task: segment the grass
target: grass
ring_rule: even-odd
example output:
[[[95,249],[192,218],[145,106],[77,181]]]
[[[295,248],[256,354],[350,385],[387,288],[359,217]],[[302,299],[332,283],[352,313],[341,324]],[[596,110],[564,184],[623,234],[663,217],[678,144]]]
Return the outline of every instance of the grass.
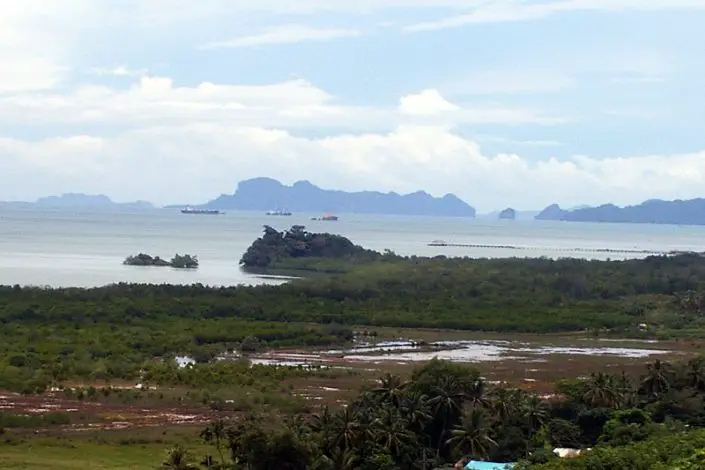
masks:
[[[6,439],[0,442],[0,470],[71,470],[80,469],[103,470],[154,470],[163,462],[169,448],[179,442],[184,443],[189,449],[194,451],[194,458],[198,460],[209,451],[208,447],[198,443],[195,430],[191,429],[192,434],[173,434],[168,436],[139,438],[144,432],[132,430],[129,437],[123,432],[115,432],[103,431],[99,434],[89,435],[76,435],[57,437],[30,437],[26,439]]]
[[[65,469],[122,470],[155,469],[161,462],[165,453],[164,446],[159,444],[121,446],[80,443],[67,443],[62,446],[41,441],[34,441],[30,443],[17,445],[0,445],[0,470],[60,470]]]

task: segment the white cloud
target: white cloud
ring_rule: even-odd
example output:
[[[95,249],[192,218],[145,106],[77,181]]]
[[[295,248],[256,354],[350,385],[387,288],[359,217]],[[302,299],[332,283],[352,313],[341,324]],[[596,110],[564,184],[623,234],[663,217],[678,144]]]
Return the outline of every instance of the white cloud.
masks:
[[[270,28],[260,33],[252,35],[240,37],[225,41],[212,42],[204,45],[200,48],[206,50],[230,48],[248,47],[266,45],[285,44],[316,41],[325,41],[339,38],[360,36],[362,33],[358,30],[338,28],[316,28],[300,25],[285,25]]]
[[[59,31],[68,24],[67,11],[75,8],[77,21],[81,21],[81,0],[69,0],[60,6],[57,2],[43,2],[39,0],[28,0],[21,2],[3,1],[0,7],[0,62],[2,66],[0,77],[0,93],[6,93],[27,90],[52,88],[64,78],[68,69],[66,36]]]
[[[95,67],[90,69],[89,72],[94,75],[101,76],[131,77],[138,77],[146,75],[148,73],[147,69],[133,69],[123,65],[111,67]]]
[[[433,21],[429,21],[408,25],[402,29],[408,32],[432,31],[442,29],[455,28],[478,23],[491,23],[524,21],[540,19],[551,15],[568,12],[591,11],[604,11],[613,12],[628,11],[681,10],[705,10],[705,0],[563,0],[532,2],[525,2],[514,0],[490,0],[470,8],[469,12]]]
[[[536,209],[557,201],[567,206],[603,202],[632,203],[655,197],[697,197],[705,180],[705,152],[684,155],[595,158],[579,156],[563,161],[548,157],[534,162],[512,154],[485,155],[477,143],[437,126],[400,126],[388,133],[343,134],[324,138],[296,137],[283,130],[216,124],[191,124],[180,126],[167,126],[129,131],[110,138],[82,136],[27,142],[9,139],[0,140],[0,161],[13,169],[0,173],[0,199],[34,198],[43,195],[67,191],[104,192],[119,200],[147,199],[160,203],[201,202],[223,192],[232,192],[238,179],[267,175],[289,183],[299,179],[309,179],[323,187],[352,190],[371,189],[406,192],[424,189],[438,196],[452,191],[483,211],[511,206],[523,209]],[[30,186],[12,175],[31,175],[37,184]]]
[[[0,98],[0,122],[17,123],[122,123],[130,126],[168,123],[215,122],[249,126],[318,127],[341,126],[360,129],[388,129],[399,123],[449,124],[474,123],[516,124],[521,123],[552,124],[563,121],[561,117],[547,115],[530,109],[493,107],[474,108],[461,106],[448,102],[435,89],[402,97],[399,109],[351,106],[337,102],[330,94],[302,79],[267,85],[222,85],[205,82],[193,87],[177,87],[170,78],[143,76],[128,89],[120,91],[104,86],[83,86],[69,94],[40,93],[20,94]]]
[[[458,106],[444,99],[438,91],[434,89],[427,89],[417,94],[404,96],[400,101],[400,110],[404,113],[411,115],[435,115],[446,112],[459,110]]]

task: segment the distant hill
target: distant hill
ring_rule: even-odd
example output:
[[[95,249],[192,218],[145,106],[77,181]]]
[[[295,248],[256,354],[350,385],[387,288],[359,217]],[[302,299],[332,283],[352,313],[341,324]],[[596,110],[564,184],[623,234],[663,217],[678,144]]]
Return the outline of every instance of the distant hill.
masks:
[[[113,202],[108,196],[102,195],[90,195],[79,193],[67,193],[59,196],[51,196],[41,198],[34,202],[6,202],[2,204],[8,206],[51,208],[82,208],[105,209],[123,208],[124,209],[153,209],[154,207],[151,203],[144,201],[139,201],[124,203]]]
[[[563,210],[556,204],[549,206],[536,216],[536,220],[554,220],[584,222],[640,223],[686,225],[705,225],[705,199],[700,198],[696,199],[667,201],[655,199],[648,200],[638,205],[619,207],[613,204],[607,204],[596,207],[590,207],[572,210]]]
[[[372,191],[352,192],[322,189],[306,181],[299,181],[289,187],[272,178],[255,178],[240,182],[235,193],[231,195],[223,195],[201,206],[208,209],[266,211],[280,208],[295,212],[333,212],[371,214],[417,215],[475,217],[475,209],[454,195],[448,194],[440,198],[434,197],[423,191],[402,195],[393,192],[385,193]]]

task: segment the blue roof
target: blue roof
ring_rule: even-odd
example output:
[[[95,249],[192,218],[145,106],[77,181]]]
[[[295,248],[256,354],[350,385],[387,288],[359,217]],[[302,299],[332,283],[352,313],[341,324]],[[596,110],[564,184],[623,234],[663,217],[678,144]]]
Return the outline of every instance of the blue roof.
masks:
[[[503,470],[512,468],[514,465],[514,463],[498,463],[490,462],[474,461],[470,461],[465,467],[466,470]]]

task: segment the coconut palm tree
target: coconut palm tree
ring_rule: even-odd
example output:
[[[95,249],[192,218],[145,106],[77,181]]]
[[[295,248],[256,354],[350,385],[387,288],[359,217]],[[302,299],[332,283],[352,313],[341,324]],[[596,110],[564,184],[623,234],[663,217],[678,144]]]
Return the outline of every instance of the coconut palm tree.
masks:
[[[485,393],[486,391],[486,382],[482,378],[478,378],[468,383],[464,388],[465,396],[465,402],[476,407],[488,407],[490,403]]]
[[[688,386],[700,391],[705,391],[705,357],[698,357],[692,359],[687,362],[685,375]]]
[[[337,448],[332,450],[331,455],[322,455],[313,465],[311,470],[355,470],[358,466],[358,457],[354,452],[348,449],[342,450]]]
[[[375,441],[379,444],[393,456],[402,456],[406,450],[413,448],[415,443],[415,434],[409,429],[407,420],[403,419],[398,410],[391,408],[386,408],[382,410],[381,415],[375,422]]]
[[[489,399],[489,408],[493,414],[501,422],[505,422],[516,413],[517,408],[522,402],[515,391],[507,388],[497,388],[492,390]]]
[[[452,430],[451,436],[446,442],[447,445],[451,446],[456,453],[482,459],[487,458],[492,448],[498,446],[491,436],[491,423],[486,410],[482,408],[475,407],[471,407],[466,410],[462,417],[461,423]]]
[[[448,425],[456,422],[458,418],[462,413],[462,409],[465,398],[465,394],[459,381],[454,376],[443,376],[439,381],[437,385],[433,387],[433,396],[430,398],[429,403],[435,416],[440,418],[442,425],[442,429],[438,436],[437,447],[439,453],[448,431]]]
[[[586,389],[583,395],[583,399],[585,403],[593,407],[616,408],[621,401],[615,382],[614,376],[600,372],[591,374],[590,379],[585,385]]]
[[[360,424],[358,413],[350,407],[347,407],[337,413],[336,412],[332,425],[333,446],[342,449],[353,449],[360,440],[361,432],[361,422]]]
[[[547,403],[543,401],[537,396],[530,396],[521,402],[520,411],[526,420],[530,430],[529,437],[532,437],[534,432],[539,429],[548,421],[549,415],[549,411]]]
[[[402,399],[403,393],[407,385],[399,376],[388,373],[380,379],[380,386],[372,390],[372,394],[382,402],[391,404],[393,406],[399,407]]]
[[[654,363],[647,366],[647,374],[643,379],[641,383],[641,390],[646,394],[654,398],[658,398],[670,388],[670,371],[667,363],[664,363],[657,359]]]
[[[415,433],[420,434],[425,425],[432,419],[431,410],[428,398],[424,395],[415,391],[413,393],[405,394],[402,399],[401,408],[400,407],[402,415],[406,417],[410,429]]]

